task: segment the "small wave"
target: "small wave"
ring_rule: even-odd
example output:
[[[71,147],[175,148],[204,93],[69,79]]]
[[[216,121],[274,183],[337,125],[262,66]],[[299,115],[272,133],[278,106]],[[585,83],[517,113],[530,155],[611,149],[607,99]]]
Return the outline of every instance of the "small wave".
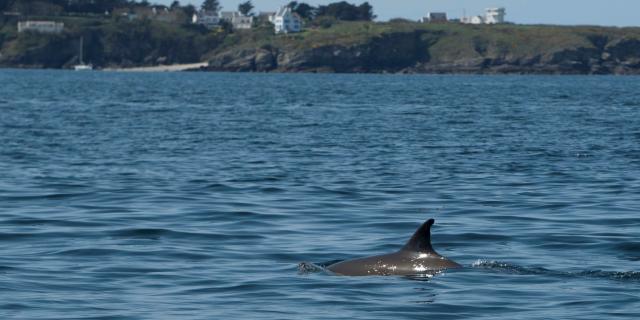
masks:
[[[623,251],[629,253],[636,253],[640,252],[640,242],[623,242],[625,243],[620,243],[615,245],[614,247],[616,250]]]
[[[26,304],[16,303],[6,303],[8,304],[4,304],[0,305],[0,309],[5,310],[15,310],[13,311],[20,310],[27,310],[31,308],[32,307]]]
[[[62,189],[66,190],[71,189],[77,189],[88,188],[89,186],[87,185],[75,183],[47,183],[39,186],[40,188],[47,189],[49,188],[54,189]],[[89,162],[82,162],[83,165],[90,165],[93,163]],[[73,163],[70,165],[75,165],[78,163]]]
[[[225,182],[236,183],[255,183],[276,182],[280,182],[280,181],[285,179],[287,177],[283,176],[267,176],[263,177],[250,177],[234,179],[230,179]]]
[[[417,281],[429,281],[437,275],[443,274],[443,271],[431,271],[431,272],[420,274],[411,275],[405,276],[404,277],[410,280]]]
[[[281,193],[286,191],[286,190],[281,188],[275,187],[264,187],[260,189],[261,192],[266,193]]]
[[[85,196],[94,194],[91,192],[84,192],[82,193],[57,193],[53,194],[33,195],[11,196],[4,196],[0,197],[0,201],[23,201],[46,200],[66,200],[71,198]]]
[[[508,241],[512,239],[512,237],[504,235],[495,234],[481,233],[464,233],[457,236],[460,240],[475,241],[481,240],[486,241]]]
[[[575,272],[558,271],[539,267],[527,267],[498,261],[478,260],[472,264],[472,268],[486,269],[501,272],[522,275],[543,275],[561,277],[584,277],[615,280],[623,280],[640,281],[640,272],[632,271],[614,271],[590,270]]]
[[[359,194],[358,190],[353,189],[349,189],[345,188],[341,189],[330,189],[325,187],[317,186],[313,189],[322,193],[339,195],[344,196],[358,196]]]
[[[560,274],[558,273],[546,268],[538,267],[524,267],[504,262],[482,260],[478,260],[472,264],[472,268],[477,268],[484,269],[501,271],[507,273],[511,273],[525,275],[548,274]]]
[[[235,237],[234,236],[215,233],[206,233],[188,232],[176,231],[168,229],[156,228],[132,228],[130,229],[123,229],[111,231],[110,235],[115,238],[125,238],[148,239],[154,240],[161,238],[176,238],[178,239],[183,238],[209,240],[221,240],[231,238]]]
[[[50,226],[73,227],[91,227],[104,226],[104,223],[86,222],[82,221],[64,220],[49,219],[27,218],[16,218],[2,221],[2,222],[10,225],[27,226],[46,225]]]
[[[300,262],[297,267],[299,275],[300,274],[308,274],[321,272],[325,271],[325,267],[309,262]]]
[[[8,266],[4,266],[0,265],[0,273],[6,272],[9,271],[15,270],[16,268]]]
[[[640,281],[640,272],[629,271],[623,272],[609,271],[595,270],[590,271],[583,271],[575,274],[581,276],[599,278],[603,278],[615,280],[625,280]]]
[[[150,108],[142,110],[139,110],[139,112],[144,113],[165,113],[174,112],[178,110],[177,108],[167,107],[158,107],[156,108]]]
[[[212,183],[203,187],[204,190],[213,191],[217,191],[221,192],[224,191],[228,191],[241,190],[241,188],[237,188],[232,186],[220,183]]]
[[[297,267],[298,268],[298,272],[299,274],[303,274],[316,273],[325,271],[327,267],[333,264],[344,261],[345,260],[332,260],[328,261],[319,263],[305,262],[300,262]]]
[[[82,248],[78,249],[74,249],[59,251],[54,253],[55,255],[72,256],[87,258],[90,257],[95,257],[97,258],[114,256],[149,257],[171,257],[176,259],[197,261],[210,259],[213,257],[208,254],[189,252],[183,252],[171,250],[140,251],[116,249],[90,248]]]
[[[449,120],[451,121],[446,121],[445,124],[456,125],[472,125],[476,122],[469,120]]]
[[[134,252],[130,252],[125,250],[112,249],[90,248],[82,248],[80,249],[74,249],[59,251],[54,254],[58,255],[81,256],[85,257],[90,256],[107,256],[123,254],[127,254],[134,255]]]
[[[123,229],[110,232],[110,236],[118,238],[136,238],[153,239],[157,239],[168,234],[172,232],[171,230],[165,229],[141,228],[137,228],[135,229]]]
[[[75,234],[59,232],[34,232],[32,233],[0,233],[0,241],[15,241],[29,239],[48,239],[68,237],[75,237],[75,238],[85,235],[83,234],[79,234],[75,233]]]
[[[310,123],[294,124],[289,126],[289,127],[294,128],[307,128],[320,127],[324,126],[320,123],[317,123],[313,122],[315,123]]]

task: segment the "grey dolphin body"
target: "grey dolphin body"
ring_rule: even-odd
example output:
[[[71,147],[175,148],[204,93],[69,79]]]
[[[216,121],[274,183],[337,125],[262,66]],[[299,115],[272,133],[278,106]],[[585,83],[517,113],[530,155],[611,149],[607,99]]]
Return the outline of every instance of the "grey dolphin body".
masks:
[[[338,275],[351,276],[388,275],[407,275],[432,274],[445,269],[456,268],[460,268],[460,265],[438,254],[433,248],[431,244],[431,235],[430,230],[435,221],[431,219],[423,224],[413,235],[403,248],[394,253],[345,261],[333,264],[327,267],[327,269]]]

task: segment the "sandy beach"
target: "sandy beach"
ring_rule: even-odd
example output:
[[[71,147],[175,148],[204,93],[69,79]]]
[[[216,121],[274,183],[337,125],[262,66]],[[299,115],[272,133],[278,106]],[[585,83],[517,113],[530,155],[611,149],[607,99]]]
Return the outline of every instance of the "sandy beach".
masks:
[[[148,67],[122,68],[106,68],[102,71],[123,72],[176,72],[197,69],[208,66],[208,62],[199,62],[201,63],[183,64],[163,65]]]

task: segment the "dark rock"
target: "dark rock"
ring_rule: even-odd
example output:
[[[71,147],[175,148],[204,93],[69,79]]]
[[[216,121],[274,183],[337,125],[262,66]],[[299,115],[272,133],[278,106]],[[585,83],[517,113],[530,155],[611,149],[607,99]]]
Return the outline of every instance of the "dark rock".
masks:
[[[254,67],[254,71],[258,71],[262,72],[266,71],[270,71],[276,68],[277,64],[276,58],[273,53],[269,50],[263,49],[259,49],[255,55]]]
[[[216,56],[209,60],[209,68],[213,70],[232,71],[255,71],[255,66],[256,50],[242,50],[238,51],[230,50]]]
[[[622,61],[634,58],[640,58],[640,40],[636,39],[627,39],[623,38],[623,39],[616,40],[608,44],[605,49],[612,59]]]
[[[285,44],[278,48],[264,47],[253,49],[229,49],[213,56],[210,61],[210,70],[241,71],[314,72],[352,72],[401,73],[507,73],[560,74],[608,74],[612,73],[629,74],[640,72],[640,40],[630,39],[609,40],[609,36],[603,35],[591,36],[587,38],[592,46],[561,48],[551,51],[530,52],[525,55],[512,53],[502,45],[476,37],[471,45],[474,51],[467,58],[463,55],[453,58],[446,56],[432,57],[431,48],[438,40],[438,33],[423,31],[393,33],[371,38],[367,42],[350,45],[333,44],[315,47],[303,47]]]

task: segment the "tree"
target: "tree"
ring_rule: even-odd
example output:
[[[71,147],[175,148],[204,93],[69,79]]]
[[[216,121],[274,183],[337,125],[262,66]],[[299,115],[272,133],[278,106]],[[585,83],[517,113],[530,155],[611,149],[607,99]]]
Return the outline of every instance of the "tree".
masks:
[[[238,4],[238,11],[240,11],[243,15],[247,16],[252,15],[251,11],[255,8],[254,7],[251,1],[251,0]]]
[[[377,17],[373,14],[373,7],[367,2],[362,3],[358,8],[358,15],[360,20],[371,21]]]
[[[195,14],[197,10],[196,9],[193,5],[189,4],[182,8],[183,11],[187,17],[191,17]]]
[[[23,2],[26,3],[30,6],[37,6],[38,3],[48,3],[60,6],[67,12],[80,13],[95,13],[100,14],[106,12],[111,12],[115,9],[122,8],[127,8],[134,5],[142,5],[126,0],[105,0],[97,1],[75,0],[59,0],[37,1],[30,1],[23,0],[19,1],[8,1],[18,4]]]
[[[205,10],[209,11],[218,12],[221,8],[220,4],[218,0],[204,0],[204,1],[201,6],[202,9]]]
[[[303,2],[291,1],[287,6],[287,7],[291,8],[293,12],[297,13],[301,18],[309,20],[313,19],[315,17],[317,10],[318,9],[308,4]]]
[[[180,8],[180,6],[181,6],[179,1],[177,0],[176,0],[171,3],[170,7],[172,10],[175,9]]]
[[[356,21],[360,20],[369,21],[373,20],[376,17],[373,13],[373,7],[367,2],[365,2],[359,6],[354,5],[349,3],[345,1],[340,1],[342,2],[330,3],[329,5],[325,5],[319,6],[317,12],[317,16],[329,16],[334,17],[338,20],[352,21]]]

